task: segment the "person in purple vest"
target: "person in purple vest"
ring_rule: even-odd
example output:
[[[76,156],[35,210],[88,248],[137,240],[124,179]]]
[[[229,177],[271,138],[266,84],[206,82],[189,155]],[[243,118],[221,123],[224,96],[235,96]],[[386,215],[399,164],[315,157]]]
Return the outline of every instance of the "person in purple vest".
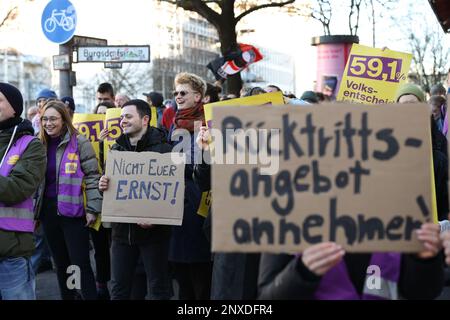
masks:
[[[35,228],[32,196],[36,191],[45,174],[46,163],[45,150],[41,142],[33,136],[34,132],[30,121],[20,118],[23,110],[23,99],[19,90],[10,84],[0,82],[0,300],[32,300],[36,298],[35,289],[35,275],[32,268],[30,258],[35,248],[33,237],[33,232]]]
[[[50,101],[45,105],[41,121],[42,128],[39,135],[40,139],[46,147],[47,167],[45,182],[41,184],[38,194],[37,206],[40,220],[50,248],[51,253],[56,265],[59,288],[63,300],[75,299],[77,295],[76,289],[81,290],[82,297],[86,300],[98,299],[94,276],[90,263],[89,250],[89,234],[88,227],[96,221],[96,217],[101,210],[101,196],[97,187],[100,175],[96,156],[92,145],[84,136],[79,134],[72,124],[70,116],[63,102],[59,101]]]

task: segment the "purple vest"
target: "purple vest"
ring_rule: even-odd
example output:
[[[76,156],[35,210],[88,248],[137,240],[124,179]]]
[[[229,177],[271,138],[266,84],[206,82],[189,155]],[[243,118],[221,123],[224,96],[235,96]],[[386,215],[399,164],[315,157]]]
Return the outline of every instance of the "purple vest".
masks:
[[[84,204],[83,188],[82,186],[84,174],[81,167],[81,163],[79,158],[78,143],[76,134],[73,134],[65,149],[60,165],[58,179],[58,210],[61,215],[69,217],[81,217],[85,215]]]
[[[28,232],[34,232],[34,223],[33,200],[31,195],[29,198],[20,203],[13,205],[7,205],[0,202],[0,229],[9,231]],[[33,136],[25,135],[20,138],[12,145],[4,159],[4,161],[0,169],[0,175],[7,177],[26,149],[29,144],[34,138]]]
[[[330,270],[323,276],[315,293],[315,299],[322,300],[371,300],[398,299],[398,293],[397,286],[400,274],[401,254],[397,253],[373,253],[370,262],[368,269],[368,274],[365,281],[362,295],[358,294],[351,281],[344,261],[342,261],[336,266]],[[369,270],[370,267],[374,270]]]

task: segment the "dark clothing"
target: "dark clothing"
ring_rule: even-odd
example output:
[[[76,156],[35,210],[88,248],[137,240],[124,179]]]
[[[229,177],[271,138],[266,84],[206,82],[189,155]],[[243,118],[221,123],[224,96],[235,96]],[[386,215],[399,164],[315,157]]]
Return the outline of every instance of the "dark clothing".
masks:
[[[202,263],[173,263],[174,271],[174,276],[179,285],[179,300],[209,300],[210,298],[212,268],[212,262],[204,262]]]
[[[130,299],[131,292],[136,265],[140,256],[142,260],[146,274],[147,284],[147,291],[149,299],[170,299],[172,292],[168,269],[168,249],[170,238],[170,226],[160,225],[153,225],[151,228],[145,229],[136,224],[126,223],[112,223],[112,246],[111,250],[112,260],[112,283],[111,299],[115,300],[122,299],[126,300]],[[122,134],[116,141],[111,150],[142,152],[153,152],[164,153],[171,152],[172,146],[166,142],[166,131],[149,126],[146,132],[138,142],[136,146],[131,145],[129,138],[126,134]]]
[[[321,277],[315,275],[306,268],[301,261],[301,259],[291,255],[283,254],[263,254],[261,258],[258,284],[259,290],[259,298],[264,300],[279,299],[313,299],[320,282]],[[400,277],[398,285],[399,297],[406,299],[435,299],[440,293],[443,286],[443,256],[439,255],[431,259],[423,260],[419,259],[412,255],[407,254],[403,254],[401,264]],[[370,258],[370,254],[347,254],[345,261],[350,278],[355,288],[360,295],[362,291],[367,268]]]
[[[131,245],[140,245],[152,243],[158,243],[168,241],[170,234],[170,226],[160,225],[155,225],[150,229],[146,229],[142,228],[136,224],[124,223],[112,223],[112,239],[124,243]],[[117,139],[115,144],[112,146],[112,150],[125,151],[145,152],[148,151],[162,153],[171,152],[172,146],[167,143],[166,135],[165,131],[149,126],[145,135],[138,141],[137,146],[132,146],[127,135],[123,134]]]
[[[61,137],[59,136],[55,138],[51,138],[47,147],[47,168],[46,173],[45,184],[44,197],[52,198],[57,196],[57,178],[56,173],[57,169],[56,160],[56,153],[58,145],[61,141]]]
[[[106,284],[110,279],[111,270],[110,259],[110,252],[111,232],[111,228],[104,228],[101,224],[98,232],[94,228],[89,228],[94,249],[94,256],[96,268],[96,282],[102,284]]]
[[[202,231],[205,218],[199,215],[197,212],[200,205],[201,195],[201,191],[199,187],[193,180],[195,157],[195,148],[194,135],[190,135],[190,143],[191,149],[185,151],[190,164],[185,164],[185,196],[184,203],[183,222],[181,226],[173,226],[172,233],[169,260],[173,262],[184,263],[188,263],[211,262],[211,257],[210,244]]]
[[[438,215],[438,219],[439,221],[448,219],[449,210],[448,177],[448,159],[446,155],[442,152],[437,150],[433,150],[433,160],[434,172],[436,195],[436,199]]]
[[[438,216],[439,221],[448,219],[449,208],[448,189],[448,159],[447,140],[441,131],[439,131],[433,118],[431,116],[431,131],[433,155],[434,176],[435,182],[436,196]]]
[[[211,300],[254,300],[257,296],[257,281],[260,257],[260,253],[247,254],[249,253],[219,253],[213,254],[213,264],[211,286]],[[211,189],[211,166],[205,163],[194,165],[194,180],[198,185],[201,191],[206,191]],[[204,222],[203,229],[204,233],[209,241],[211,241],[211,228],[212,212],[210,211]]]
[[[166,300],[170,299],[172,291],[170,287],[171,283],[169,278],[167,254],[168,256],[168,241],[157,243],[152,243],[132,246],[118,241],[113,241],[112,246],[112,281],[111,300],[129,300],[131,295],[133,280],[139,256],[141,257],[146,273],[148,298],[151,300]]]
[[[42,205],[41,219],[45,236],[48,242],[51,253],[56,265],[59,289],[63,300],[71,300],[76,299],[76,293],[74,289],[70,290],[67,285],[67,279],[74,273],[67,267],[74,265],[80,267],[81,277],[80,281],[82,297],[86,300],[93,300],[97,299],[97,294],[94,276],[90,263],[89,250],[89,229],[85,226],[86,222],[85,217],[77,218],[61,216],[57,214],[57,205],[56,198],[45,198]],[[68,283],[73,283],[70,279]]]
[[[22,155],[8,176],[0,176],[0,202],[7,204],[17,204],[31,197],[36,191],[39,185],[44,178],[46,165],[46,152],[44,147],[38,139],[31,141]],[[0,259],[6,257],[31,257],[35,247],[32,233],[18,232],[0,230]],[[4,155],[8,145],[12,137],[14,127],[4,127],[0,132],[0,160]],[[24,120],[18,124],[13,142],[15,142],[21,137],[25,135],[33,135],[34,133],[31,123],[27,120]]]

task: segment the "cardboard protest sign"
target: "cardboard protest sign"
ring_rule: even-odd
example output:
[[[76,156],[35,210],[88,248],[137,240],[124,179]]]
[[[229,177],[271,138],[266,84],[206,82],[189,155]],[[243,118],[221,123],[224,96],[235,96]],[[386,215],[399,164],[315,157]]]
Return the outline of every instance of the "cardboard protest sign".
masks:
[[[239,154],[256,150],[259,155],[268,144],[252,140],[264,135],[251,134],[258,123],[258,129],[279,128],[278,145],[270,143],[270,153],[279,168],[273,175],[262,175],[262,164],[213,164],[212,171],[213,212],[212,245],[213,251],[237,252],[276,252],[297,253],[314,244],[326,241],[338,242],[349,252],[397,251],[402,252],[417,252],[422,248],[414,232],[424,221],[431,221],[430,154],[431,150],[429,112],[425,104],[372,106],[345,104],[337,105],[325,104],[320,106],[297,106],[230,108],[232,107],[215,108],[213,112],[222,133],[230,128],[230,122],[237,128],[245,129],[235,133],[248,136],[250,141],[228,138],[221,154],[225,158],[231,153]],[[260,149],[252,148],[256,144]]]
[[[102,220],[104,222],[146,223],[168,225],[182,225],[184,202],[184,174],[185,162],[179,154],[169,153],[162,154],[153,152],[127,152],[109,151],[105,173],[109,178],[109,189],[103,193]],[[172,156],[178,158],[178,162],[172,161]]]
[[[123,132],[120,126],[120,122],[121,108],[111,108],[107,110],[105,118],[105,126],[109,131],[108,135],[104,141],[104,156],[106,161],[108,153],[115,141]],[[155,107],[151,107],[151,115],[150,126],[157,127],[157,112]]]
[[[251,96],[221,101],[216,102],[204,105],[205,120],[209,128],[212,128],[212,108],[218,106],[252,106],[281,105],[285,104],[282,92],[271,92],[273,93],[268,93]]]
[[[73,117],[73,124],[76,129],[90,141],[93,147],[96,154],[97,159],[99,159],[99,150],[100,144],[99,137],[102,130],[103,130],[105,115],[99,114],[85,114],[75,113]]]
[[[394,103],[395,95],[399,86],[406,81],[412,57],[411,54],[393,51],[386,49],[385,50],[353,44],[344,72],[337,97],[337,101],[344,101],[369,104]]]

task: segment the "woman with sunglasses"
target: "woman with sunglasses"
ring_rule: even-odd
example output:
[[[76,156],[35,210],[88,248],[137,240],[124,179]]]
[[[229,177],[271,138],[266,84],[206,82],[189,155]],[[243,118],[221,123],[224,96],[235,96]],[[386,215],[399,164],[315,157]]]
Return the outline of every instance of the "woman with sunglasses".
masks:
[[[56,265],[59,288],[63,300],[69,300],[76,299],[77,295],[76,289],[80,289],[83,299],[88,300],[97,299],[97,294],[94,276],[90,265],[89,248],[89,232],[87,227],[95,222],[97,214],[101,211],[101,196],[98,190],[99,173],[97,160],[92,146],[86,138],[78,133],[72,124],[71,119],[62,101],[50,101],[45,105],[41,120],[40,139],[47,149],[47,167],[45,179],[38,192],[37,206],[39,214],[39,219],[43,225],[44,233],[48,241],[51,253]]]
[[[182,226],[173,227],[169,255],[169,259],[173,264],[173,275],[179,286],[179,298],[185,300],[209,300],[212,268],[210,246],[208,241],[202,229],[205,219],[197,213],[201,198],[201,192],[198,186],[193,182],[193,169],[195,156],[194,147],[195,143],[194,128],[205,125],[203,106],[203,100],[206,90],[206,83],[197,75],[186,73],[181,73],[176,76],[174,83],[175,88],[174,97],[178,108],[169,136],[174,143],[184,143],[183,148],[190,158],[185,168],[185,200]],[[181,134],[183,138],[176,137]]]

